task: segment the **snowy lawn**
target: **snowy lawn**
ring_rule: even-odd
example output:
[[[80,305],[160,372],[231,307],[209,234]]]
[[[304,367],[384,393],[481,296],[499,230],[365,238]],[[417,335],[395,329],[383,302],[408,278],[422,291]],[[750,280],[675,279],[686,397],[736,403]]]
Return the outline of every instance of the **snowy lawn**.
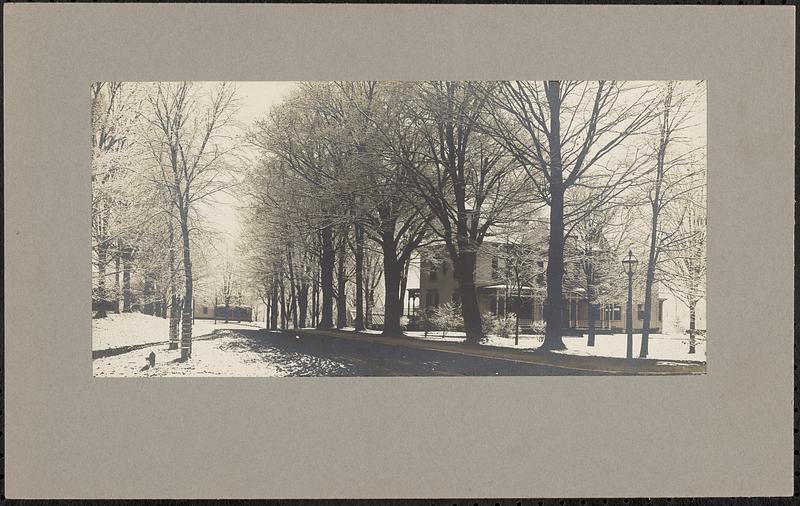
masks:
[[[689,346],[688,336],[659,334],[649,336],[648,358],[662,360],[695,361],[706,362],[706,340],[696,340],[696,351],[693,355],[688,353]],[[563,338],[567,349],[558,353],[588,356],[600,356],[625,358],[627,350],[627,334],[615,334],[611,335],[596,335],[594,348],[586,345],[587,338],[569,337]],[[641,335],[633,334],[633,356],[638,358],[641,344]]]
[[[115,356],[93,360],[93,372],[95,377],[115,376],[120,377],[147,376],[222,376],[241,377],[256,376],[260,377],[285,376],[284,372],[261,354],[253,352],[241,346],[241,338],[227,334],[223,330],[221,337],[196,341],[192,345],[192,358],[186,362],[179,362],[180,350],[168,350],[166,345],[158,345]],[[146,364],[146,358],[152,350],[156,355],[156,367],[141,370]]]
[[[119,314],[109,313],[106,318],[92,320],[92,349],[95,350],[164,342],[169,341],[169,319],[137,313],[123,313]],[[193,336],[197,337],[210,334],[216,329],[258,328],[257,323],[226,323],[219,322],[215,325],[213,320],[195,320],[193,327]]]
[[[378,335],[382,334],[382,331],[373,329],[366,329],[362,331],[359,332],[362,333]],[[343,327],[341,330],[354,332],[356,328],[352,327]],[[308,328],[313,331],[313,326],[312,328]]]
[[[443,333],[440,331],[429,331],[426,337],[424,331],[406,331],[405,335],[421,340],[453,342],[464,342],[466,335],[464,332],[454,331]]]
[[[688,354],[688,336],[680,335],[652,334],[649,340],[648,358],[662,360],[685,360],[706,362],[706,340],[697,340],[695,354]],[[587,336],[577,337],[562,337],[567,349],[557,353],[587,356],[595,356],[625,358],[627,347],[627,334],[597,334],[595,340],[595,347],[587,347]],[[487,336],[481,344],[489,346],[514,348],[526,350],[535,350],[542,344],[542,336],[524,335],[520,334],[519,339],[519,344],[515,345],[513,336],[506,338],[495,336]],[[405,332],[407,336],[422,340],[458,342],[463,342],[465,338],[464,332],[448,332],[443,339],[441,332],[429,332],[427,338],[422,331]],[[641,341],[641,334],[634,334],[634,356],[638,357]]]
[[[229,377],[271,377],[336,375],[347,371],[347,367],[339,362],[300,353],[286,352],[271,346],[263,346],[258,341],[236,333],[234,330],[218,330],[214,335],[192,342],[192,358],[186,362],[179,362],[180,350],[168,350],[165,344],[152,346],[115,356],[95,359],[93,363],[93,373],[95,377],[139,377],[143,376],[194,377],[222,376]],[[156,367],[143,369],[147,363],[145,358],[153,351],[156,356]]]

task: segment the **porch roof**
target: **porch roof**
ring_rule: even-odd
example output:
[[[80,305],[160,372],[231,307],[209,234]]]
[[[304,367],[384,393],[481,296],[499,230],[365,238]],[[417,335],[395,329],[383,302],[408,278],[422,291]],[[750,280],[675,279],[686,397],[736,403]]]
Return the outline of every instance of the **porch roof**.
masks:
[[[505,290],[510,288],[512,291],[516,291],[518,287],[514,286],[510,287],[506,284],[501,283],[499,284],[493,284],[476,287],[480,290]],[[581,294],[585,293],[585,289],[578,287],[570,289],[568,288],[564,289],[564,293],[568,295]],[[522,286],[520,291],[533,291],[539,289],[540,291],[543,287],[536,288],[528,286]]]
[[[480,290],[504,290],[509,289],[516,290],[517,288],[516,286],[510,287],[506,284],[490,284],[492,285],[481,286],[477,288]],[[529,286],[523,286],[519,288],[524,291],[531,291],[535,289]]]

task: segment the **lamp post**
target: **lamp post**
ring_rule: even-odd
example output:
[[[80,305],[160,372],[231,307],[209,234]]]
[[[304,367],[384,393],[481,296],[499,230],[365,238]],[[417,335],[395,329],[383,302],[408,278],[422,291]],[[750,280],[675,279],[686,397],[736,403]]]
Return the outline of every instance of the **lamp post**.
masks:
[[[632,303],[632,278],[638,261],[630,249],[628,254],[622,261],[623,267],[628,277],[628,292],[626,318],[627,336],[627,350],[626,355],[627,359],[633,359],[633,354]]]

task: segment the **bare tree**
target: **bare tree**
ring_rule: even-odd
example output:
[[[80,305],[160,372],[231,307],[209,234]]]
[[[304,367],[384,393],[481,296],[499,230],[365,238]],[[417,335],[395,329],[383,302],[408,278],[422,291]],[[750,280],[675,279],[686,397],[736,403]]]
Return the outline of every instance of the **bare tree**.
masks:
[[[689,239],[680,225],[682,220],[675,220],[670,224],[662,223],[662,215],[668,212],[675,212],[672,208],[685,195],[695,191],[705,185],[704,170],[697,162],[701,147],[691,145],[690,139],[684,136],[685,131],[693,126],[698,105],[697,96],[693,89],[683,89],[678,82],[671,81],[666,83],[662,98],[659,104],[658,137],[654,152],[654,167],[645,190],[645,197],[650,207],[649,244],[646,268],[642,337],[639,358],[647,358],[649,351],[649,338],[651,319],[653,287],[656,281],[656,273],[664,251],[682,248]]]
[[[625,207],[618,207],[611,204],[584,217],[573,229],[567,240],[565,253],[566,275],[566,282],[574,288],[582,290],[585,294],[588,312],[587,331],[587,346],[595,346],[597,322],[600,317],[600,304],[617,301],[624,294],[623,277],[619,262],[623,249],[619,242],[626,239],[625,231],[630,219]]]
[[[190,82],[176,83],[157,83],[152,93],[147,98],[150,107],[146,114],[149,125],[146,142],[155,165],[154,181],[168,192],[179,229],[182,245],[182,263],[184,271],[184,296],[181,335],[181,361],[191,358],[192,342],[193,279],[191,240],[198,203],[227,188],[231,182],[224,177],[229,168],[228,159],[235,147],[231,133],[237,108],[234,85],[222,82],[209,92]]]
[[[225,309],[225,323],[229,322],[231,304],[234,300],[237,292],[237,284],[235,277],[233,266],[229,258],[226,258],[223,263],[223,267],[221,288],[220,292]]]
[[[502,262],[501,274],[507,290],[504,300],[507,301],[513,297],[512,309],[514,313],[515,345],[518,344],[520,326],[519,317],[525,298],[532,300],[543,295],[544,284],[541,278],[544,271],[544,265],[543,260],[546,255],[546,238],[540,223],[531,220],[521,222],[512,227],[506,228],[499,236],[501,242],[496,245],[497,251],[498,264]]]
[[[478,251],[490,227],[515,219],[523,211],[519,206],[522,178],[517,166],[506,154],[501,146],[478,130],[487,112],[487,94],[492,94],[481,83],[442,81],[409,84],[403,121],[415,135],[402,138],[392,146],[394,157],[406,170],[415,190],[414,197],[420,201],[420,212],[431,215],[430,228],[443,242],[453,265],[459,288],[467,342],[477,343],[483,336],[475,279],[475,270]]]
[[[146,220],[141,214],[143,208],[138,205],[138,174],[135,170],[141,147],[136,144],[136,133],[141,97],[141,87],[136,83],[106,82],[96,82],[91,85],[91,113],[92,219],[92,242],[93,262],[96,269],[93,278],[93,298],[99,310],[97,316],[104,316],[107,310],[119,311],[119,286],[110,289],[107,269],[112,257],[119,265],[122,252],[128,253],[131,249],[125,243],[137,237],[133,229]],[[125,263],[126,272],[129,276],[129,259],[126,254]],[[120,268],[113,273],[118,281]],[[129,311],[130,301],[129,297],[127,308]]]
[[[689,346],[688,353],[692,354],[696,352],[696,334],[697,304],[706,297],[706,213],[705,192],[700,189],[683,197],[680,201],[679,211],[673,215],[671,219],[678,219],[677,227],[684,240],[681,248],[666,252],[667,259],[660,267],[660,280],[672,294],[689,308]]]
[[[578,81],[546,81],[542,82],[515,81],[498,83],[498,94],[491,95],[495,113],[493,121],[485,127],[514,157],[525,170],[538,196],[550,207],[547,278],[547,297],[545,307],[546,333],[541,350],[565,349],[562,337],[562,311],[565,241],[570,229],[586,215],[622,193],[635,182],[640,156],[634,152],[628,163],[611,163],[613,152],[619,160],[626,140],[643,131],[654,119],[653,91],[651,86],[607,81],[586,82]],[[570,193],[573,188],[591,188],[591,200],[575,200]]]

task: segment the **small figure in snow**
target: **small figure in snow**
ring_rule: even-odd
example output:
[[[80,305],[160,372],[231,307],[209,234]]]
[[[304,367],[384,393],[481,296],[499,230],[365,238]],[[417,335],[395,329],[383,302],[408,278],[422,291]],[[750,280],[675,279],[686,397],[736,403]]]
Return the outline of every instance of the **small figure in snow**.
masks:
[[[142,367],[141,371],[144,371],[155,366],[156,356],[154,352],[151,352],[146,358],[147,363],[148,364],[143,367]]]

